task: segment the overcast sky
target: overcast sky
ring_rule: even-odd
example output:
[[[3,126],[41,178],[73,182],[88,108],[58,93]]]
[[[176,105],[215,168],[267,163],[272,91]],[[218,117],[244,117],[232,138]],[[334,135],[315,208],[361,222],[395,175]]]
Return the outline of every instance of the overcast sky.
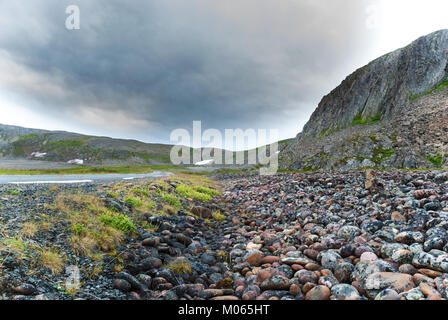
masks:
[[[420,36],[448,26],[448,0],[230,0],[132,0],[128,1],[108,0],[40,0],[28,1],[0,0],[0,123],[47,129],[56,129],[123,138],[133,138],[149,142],[169,143],[170,131],[179,128],[191,129],[193,120],[201,120],[203,128],[280,129],[280,138],[289,138],[299,133],[322,97],[334,88],[349,74],[378,56],[403,46]],[[66,8],[70,5],[79,5],[81,19],[80,30],[66,30]]]

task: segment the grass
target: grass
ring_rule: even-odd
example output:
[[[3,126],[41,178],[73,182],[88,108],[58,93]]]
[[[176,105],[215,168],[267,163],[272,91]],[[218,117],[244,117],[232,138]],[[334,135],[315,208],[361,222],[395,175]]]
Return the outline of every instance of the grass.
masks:
[[[30,238],[34,236],[36,234],[39,229],[39,227],[36,223],[32,222],[25,222],[22,226],[20,233],[22,235],[26,238]]]
[[[220,222],[224,221],[225,217],[222,213],[218,211],[214,211],[212,214],[213,219],[219,222]]]
[[[103,223],[116,229],[125,232],[135,232],[136,228],[134,224],[131,219],[127,216],[122,214],[112,213],[108,213],[100,216],[100,219]]]
[[[443,164],[443,158],[441,154],[437,154],[436,156],[429,155],[427,158],[428,161],[438,168],[441,168]]]
[[[363,125],[371,125],[375,124],[381,120],[381,112],[373,116],[371,116],[365,119],[362,116],[362,110],[354,119],[350,126]]]
[[[185,274],[192,274],[192,268],[190,263],[186,261],[181,261],[183,262],[175,262],[169,265],[163,266],[173,271],[173,273],[178,275]]]
[[[175,196],[168,193],[163,192],[162,194],[161,192],[161,198],[170,205],[177,209],[181,209],[182,207],[182,205],[179,199]]]
[[[79,166],[75,167],[58,169],[51,169],[29,170],[4,169],[0,169],[0,175],[35,175],[58,174],[62,175],[79,174],[120,174],[143,173],[152,173],[154,170],[149,166],[130,166],[98,167]]]
[[[133,197],[131,196],[124,199],[125,203],[126,203],[135,208],[139,208],[143,206],[144,205],[143,201],[139,198],[137,197]]]
[[[379,164],[378,165],[382,163],[384,159],[388,158],[395,154],[395,152],[393,149],[389,149],[377,148],[373,150],[374,157],[371,160],[377,164]]]
[[[63,271],[65,258],[59,252],[52,250],[42,249],[41,254],[40,261],[43,266],[48,269],[53,273],[51,274],[59,274]]]
[[[146,220],[142,225],[142,226],[146,231],[151,232],[157,232],[161,225],[161,224],[148,223]]]
[[[27,257],[28,245],[21,237],[11,237],[13,238],[8,238],[2,241],[0,245],[0,249],[3,251],[9,252],[9,253],[13,252],[15,254],[15,258],[21,260],[21,259],[25,259]]]
[[[140,187],[135,187],[132,189],[132,193],[133,193],[139,196],[149,197],[150,195],[149,191],[146,190]]]
[[[9,189],[7,193],[9,194],[7,195],[13,195],[11,196],[18,195],[21,193],[21,190],[15,189]]]
[[[193,186],[193,190],[197,191],[198,192],[212,196],[218,196],[222,194],[218,191],[210,188],[199,186]]]
[[[70,238],[70,243],[75,250],[94,259],[99,259],[102,254],[112,252],[123,242],[125,232],[135,230],[135,227],[130,218],[112,211],[106,207],[106,203],[101,199],[93,195],[83,194],[71,194],[63,193],[58,195],[52,208],[60,212],[65,224],[69,224]]]
[[[187,198],[191,198],[203,202],[209,202],[212,200],[212,196],[210,194],[204,193],[201,192],[194,189],[195,188],[184,184],[180,184],[176,186],[176,190],[179,194]]]

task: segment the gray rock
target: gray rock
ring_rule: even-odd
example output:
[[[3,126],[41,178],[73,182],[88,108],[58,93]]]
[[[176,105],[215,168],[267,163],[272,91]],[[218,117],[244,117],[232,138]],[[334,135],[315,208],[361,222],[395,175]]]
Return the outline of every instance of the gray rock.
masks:
[[[342,300],[354,300],[359,298],[359,293],[356,288],[350,285],[346,284],[337,284],[339,285],[334,285],[331,289],[331,293],[334,297],[335,299]]]

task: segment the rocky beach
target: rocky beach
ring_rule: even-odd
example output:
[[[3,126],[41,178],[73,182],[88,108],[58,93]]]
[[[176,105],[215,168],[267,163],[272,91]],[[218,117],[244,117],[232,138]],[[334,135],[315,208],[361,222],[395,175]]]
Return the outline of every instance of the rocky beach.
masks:
[[[185,175],[128,183],[92,184],[56,186],[37,185],[16,187],[0,186],[0,229],[2,240],[0,247],[0,298],[6,300],[246,300],[437,300],[448,299],[448,173],[441,171],[405,171],[383,172],[368,171],[347,173],[285,173],[269,176],[236,173],[211,176]],[[73,270],[79,270],[79,281],[73,281]]]

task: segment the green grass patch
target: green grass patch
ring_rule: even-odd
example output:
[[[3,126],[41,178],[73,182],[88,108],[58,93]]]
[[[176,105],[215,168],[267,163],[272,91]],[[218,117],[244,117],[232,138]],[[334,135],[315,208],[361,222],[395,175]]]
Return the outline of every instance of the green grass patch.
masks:
[[[441,154],[437,154],[436,156],[429,155],[427,158],[427,160],[435,166],[439,168],[441,168],[443,164],[443,158]]]
[[[194,187],[188,186],[184,184],[180,184],[176,186],[176,191],[180,194],[185,197],[194,199],[198,200],[202,202],[210,202],[212,199],[212,195],[204,193],[201,192],[194,189]]]
[[[199,186],[194,186],[193,189],[198,192],[212,196],[219,196],[221,193],[218,191],[210,188]]]
[[[177,209],[181,209],[182,207],[182,205],[179,199],[175,196],[168,193],[161,193],[161,198],[170,205],[176,208]]]
[[[374,156],[371,160],[377,164],[378,165],[380,165],[383,161],[385,159],[390,157],[395,154],[395,151],[393,149],[389,149],[377,148],[373,150]]]
[[[81,174],[120,174],[143,173],[152,173],[154,170],[149,166],[127,166],[105,167],[98,167],[80,166],[75,167],[66,168],[58,169],[53,169],[31,170],[2,169],[0,169],[0,175],[35,175],[58,174],[62,175]]]
[[[40,136],[37,134],[29,134],[27,135],[19,136],[17,141],[21,141],[37,138]]]
[[[350,125],[350,126],[363,125],[372,125],[378,123],[381,119],[381,115],[380,111],[377,115],[371,116],[365,119],[362,116],[362,112],[360,112],[354,119]]]
[[[167,265],[163,266],[173,271],[173,273],[178,275],[185,274],[191,274],[192,272],[192,268],[190,263],[186,261],[182,261],[184,262],[176,262],[169,265]]]
[[[135,208],[138,208],[143,206],[144,204],[142,200],[140,198],[136,197],[128,197],[124,199],[124,202],[129,205]]]
[[[221,222],[225,220],[225,216],[220,212],[218,211],[214,211],[212,214],[213,219],[219,222]]]
[[[144,197],[148,197],[150,196],[150,192],[140,187],[135,187],[132,189],[132,193],[139,196]]]
[[[13,195],[11,196],[18,195],[21,193],[21,190],[15,189],[9,189],[7,193],[9,194],[7,195]]]
[[[108,213],[109,214],[104,214],[100,216],[100,219],[103,223],[116,229],[125,232],[135,232],[136,229],[134,224],[131,219],[127,216],[122,214]]]

